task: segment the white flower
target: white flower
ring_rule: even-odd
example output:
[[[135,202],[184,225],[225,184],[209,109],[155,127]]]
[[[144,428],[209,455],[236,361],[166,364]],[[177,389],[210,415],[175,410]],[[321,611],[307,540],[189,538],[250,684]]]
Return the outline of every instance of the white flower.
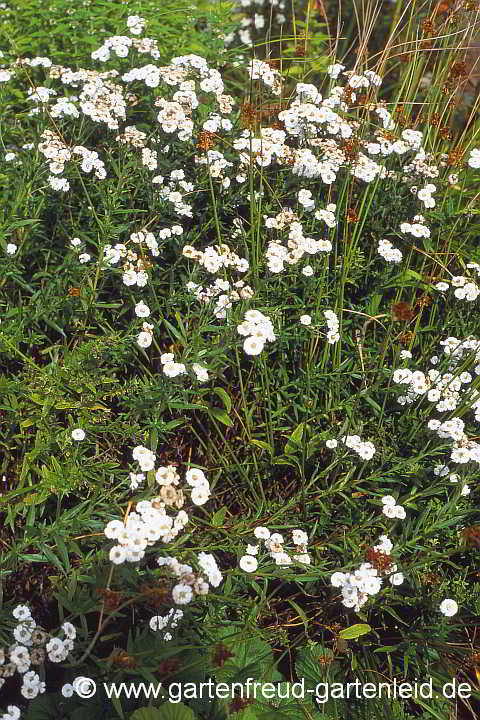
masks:
[[[262,351],[264,349],[265,343],[263,339],[258,337],[250,336],[245,339],[243,346],[245,352],[249,355],[259,355]]]
[[[265,527],[260,526],[260,527],[255,528],[254,532],[254,536],[258,539],[266,540],[270,538],[270,531]]]
[[[196,505],[201,505],[205,504],[208,500],[210,496],[210,490],[208,485],[198,485],[200,486],[193,487],[191,493],[191,498],[192,502]]]
[[[143,331],[138,334],[137,339],[137,343],[140,347],[144,348],[148,348],[152,343],[153,336],[151,332],[145,332]]]
[[[331,577],[330,581],[333,586],[335,587],[339,587],[343,586],[346,582],[347,581],[347,577],[345,573],[339,572],[334,572]]]
[[[69,683],[62,685],[61,692],[63,696],[63,697],[68,698],[72,697],[74,692],[74,690],[73,686]]]
[[[255,572],[258,567],[258,562],[256,558],[248,554],[241,557],[239,563],[240,568],[246,572]]]
[[[67,638],[72,640],[76,638],[76,630],[73,624],[69,622],[65,622],[62,624],[62,628]]]
[[[110,561],[114,564],[122,564],[126,559],[126,551],[123,547],[119,546],[115,546],[110,550],[109,557]]]
[[[400,585],[404,582],[404,577],[402,573],[394,573],[394,574],[390,576],[390,583],[395,586]]]
[[[6,249],[6,251],[7,253],[12,255],[16,253],[17,249],[17,245],[13,243],[8,243]]]
[[[311,316],[306,314],[307,315],[302,315],[300,318],[300,323],[307,326],[311,324],[312,320]]]
[[[458,610],[458,604],[452,599],[448,599],[443,600],[439,608],[442,614],[448,617],[450,617],[456,614]]]
[[[198,381],[201,382],[205,382],[209,380],[208,370],[204,367],[197,363],[192,364],[192,369],[196,376]]]
[[[30,620],[32,616],[31,617],[31,612],[27,605],[19,605],[11,612],[14,618],[20,621]]]
[[[150,314],[150,310],[148,306],[142,301],[140,301],[135,307],[135,314],[139,317],[148,317]]]
[[[396,506],[388,505],[384,505],[383,508],[383,514],[390,518],[396,518]]]
[[[187,604],[191,601],[193,594],[192,590],[190,586],[184,583],[179,583],[173,587],[172,592],[172,598],[175,603],[181,605]]]
[[[392,496],[387,495],[387,496],[382,497],[382,502],[383,504],[388,506],[392,506],[392,507],[396,505],[396,501],[394,497]]]
[[[190,468],[186,473],[185,479],[188,484],[193,487],[199,486],[203,485],[208,484],[204,473],[201,469],[195,468]]]
[[[79,428],[72,430],[71,436],[73,440],[77,441],[81,441],[85,439],[86,435],[83,429]]]
[[[292,531],[292,539],[295,545],[299,546],[302,545],[306,545],[308,542],[308,536],[306,532],[299,529],[297,529]]]

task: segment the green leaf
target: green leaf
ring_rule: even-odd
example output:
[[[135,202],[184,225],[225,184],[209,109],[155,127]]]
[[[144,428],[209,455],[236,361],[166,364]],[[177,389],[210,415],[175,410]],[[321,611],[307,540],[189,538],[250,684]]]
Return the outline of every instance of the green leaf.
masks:
[[[355,639],[365,634],[369,633],[372,629],[370,625],[366,624],[358,623],[360,624],[355,624],[339,632],[338,634],[340,638],[347,640]]]
[[[250,442],[252,444],[263,449],[267,450],[271,456],[273,453],[273,449],[270,444],[264,441],[253,439],[251,439]]]
[[[227,506],[223,506],[213,514],[211,521],[211,524],[215,527],[221,527],[223,524],[225,519],[226,513],[228,509]]]
[[[222,401],[227,412],[230,413],[232,408],[232,403],[230,397],[224,389],[219,387],[214,387],[213,391]]]
[[[292,433],[289,438],[287,442],[284,450],[285,454],[289,454],[293,453],[302,448],[302,441],[305,423],[301,423]]]
[[[309,647],[301,648],[298,652],[295,662],[295,669],[297,677],[301,680],[303,678],[307,689],[314,690],[318,683],[325,680],[327,675],[331,677],[337,670],[333,662],[334,658],[334,654],[330,649],[318,644]]]
[[[210,407],[209,409],[209,413],[212,417],[216,419],[225,425],[229,427],[233,426],[233,422],[224,410],[219,409]]]

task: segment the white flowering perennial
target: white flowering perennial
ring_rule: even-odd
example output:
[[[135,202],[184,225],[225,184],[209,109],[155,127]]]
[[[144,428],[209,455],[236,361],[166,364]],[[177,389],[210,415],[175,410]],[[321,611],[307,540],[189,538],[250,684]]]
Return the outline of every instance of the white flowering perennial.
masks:
[[[433,367],[426,374],[421,371],[413,371],[408,368],[395,369],[392,378],[394,383],[405,386],[406,393],[398,396],[397,401],[402,405],[413,403],[421,396],[426,396],[427,401],[433,404],[439,413],[452,412],[459,408],[468,408],[473,411],[475,422],[480,423],[480,392],[470,388],[474,376],[466,370],[458,373],[458,365],[470,357],[474,375],[480,376],[480,340],[471,337],[462,341],[454,337],[449,337],[440,343],[447,362],[446,372],[442,373]],[[480,445],[474,440],[470,440],[465,431],[466,423],[463,417],[453,416],[446,420],[432,418],[428,422],[428,428],[436,433],[442,439],[451,439],[453,443],[450,458],[454,463],[465,464],[471,461],[480,464]],[[431,363],[435,365],[439,362],[439,356],[432,356]]]
[[[286,207],[277,216],[273,217],[264,216],[265,227],[270,230],[288,230],[288,239],[285,246],[279,237],[269,242],[266,253],[268,269],[273,273],[283,272],[285,263],[291,265],[297,264],[302,257],[319,253],[329,253],[332,249],[332,244],[327,238],[315,239],[304,235],[302,223],[298,221],[298,216]],[[334,204],[329,204],[326,209],[315,212],[315,218],[323,221],[330,227],[334,227],[336,223],[334,212],[336,207]]]
[[[239,280],[231,285],[228,281],[217,278],[214,283],[204,289],[202,286],[191,281],[186,284],[187,291],[193,293],[198,301],[203,303],[207,303],[216,298],[216,301],[213,313],[216,318],[223,319],[226,317],[226,311],[231,308],[233,303],[243,299],[249,299],[253,297],[253,291],[251,287],[245,284],[244,280]]]
[[[160,360],[162,365],[162,369],[164,373],[167,377],[173,378],[186,373],[187,372],[186,367],[183,363],[176,363],[174,360],[174,353],[165,353],[161,355]]]
[[[395,248],[391,242],[385,239],[379,241],[377,250],[380,255],[388,262],[397,263],[401,262],[403,257],[400,250]]]
[[[154,327],[151,323],[144,322],[142,325],[142,331],[138,334],[137,339],[137,344],[142,348],[148,348],[152,344],[153,336],[153,331]]]
[[[467,161],[468,166],[472,168],[479,169],[480,167],[480,148],[476,148],[471,150]]]
[[[359,435],[348,435],[340,437],[339,441],[347,447],[353,450],[364,460],[370,460],[374,455],[376,451],[375,447],[371,441],[362,441]],[[326,447],[337,447],[331,444]],[[331,443],[337,441],[326,441]]]
[[[440,603],[439,609],[441,613],[447,617],[451,617],[458,612],[458,605],[455,600],[447,598]]]
[[[382,498],[382,502],[383,506],[382,510],[383,514],[389,518],[402,519],[402,520],[406,518],[406,512],[403,506],[397,505],[394,497],[387,495]]]
[[[191,246],[185,245],[182,252],[184,256],[194,260],[204,267],[210,274],[216,274],[220,269],[225,268],[232,267],[239,272],[246,272],[249,268],[248,260],[239,257],[236,253],[232,252],[226,243],[219,246],[207,247],[203,252],[196,250]]]
[[[249,71],[250,79],[259,79],[268,87],[269,87],[274,95],[280,95],[282,88],[282,76],[266,62],[256,59],[252,59],[249,66]]]
[[[137,503],[134,511],[129,513],[125,521],[113,520],[106,525],[104,533],[107,538],[116,540],[117,544],[110,549],[109,558],[112,563],[137,562],[145,556],[146,549],[160,540],[165,543],[171,542],[182,532],[189,520],[188,514],[183,508],[188,493],[193,504],[198,506],[206,503],[211,495],[210,485],[203,471],[199,469],[191,469],[186,472],[185,479],[186,485],[182,488],[178,487],[180,483],[180,476],[172,465],[159,467],[155,472],[155,479],[160,488],[159,495],[151,500],[143,500]],[[137,446],[132,452],[132,456],[139,464],[143,472],[154,471],[156,457],[154,453],[143,446]],[[138,485],[139,475],[134,475],[134,484]]]
[[[13,617],[19,622],[13,629],[13,638],[15,642],[9,646],[7,650],[0,648],[0,688],[5,684],[5,679],[11,677],[17,673],[23,677],[20,692],[24,699],[30,700],[45,692],[47,686],[36,671],[30,668],[44,665],[46,660],[56,663],[63,662],[74,648],[74,641],[76,637],[76,628],[69,622],[64,622],[61,628],[62,637],[55,637],[40,628],[32,616],[30,608],[25,605],[17,605],[12,612]],[[20,718],[20,710],[15,706],[9,706],[6,713],[0,717],[5,718]]]
[[[218,587],[221,583],[223,578],[213,555],[205,552],[200,552],[196,559],[196,563],[199,567],[199,571],[195,571],[191,565],[180,563],[177,558],[169,556],[158,557],[157,562],[160,567],[164,567],[167,571],[175,580],[171,593],[173,601],[176,605],[187,605],[193,600],[195,596],[204,596],[208,594],[210,587]]]
[[[429,228],[425,224],[425,218],[421,215],[416,215],[413,219],[413,223],[403,222],[400,226],[400,231],[405,234],[410,234],[415,237],[419,238],[423,237],[428,238],[430,237],[430,232]]]
[[[163,641],[170,641],[173,637],[170,631],[171,629],[175,629],[178,625],[179,621],[183,618],[184,614],[182,610],[171,608],[165,616],[153,616],[149,622],[150,629],[156,632],[162,631],[162,635]],[[168,628],[167,632],[163,632],[166,628]]]
[[[311,565],[311,557],[307,551],[308,541],[308,535],[303,530],[297,529],[291,531],[291,543],[286,543],[282,534],[278,533],[271,533],[268,528],[261,526],[254,529],[254,536],[257,541],[256,545],[248,544],[246,548],[245,553],[239,560],[239,568],[248,573],[255,572],[258,567],[257,555],[262,551],[261,547],[263,542],[264,552],[267,551],[269,557],[280,567],[286,567],[291,565],[296,562],[302,565]]]
[[[449,282],[441,281],[434,286],[439,292],[445,292],[450,289],[450,285],[455,288],[454,295],[457,299],[472,302],[476,300],[480,294],[480,288],[477,283],[464,276],[452,276],[449,280]],[[473,262],[471,263],[467,263],[466,267],[475,271],[477,277],[480,277],[480,264]]]
[[[366,562],[353,572],[334,572],[331,577],[331,584],[337,588],[341,588],[342,598],[342,604],[348,608],[352,608],[358,613],[362,606],[368,601],[369,597],[377,594],[381,591],[383,578],[379,571],[371,563]],[[403,574],[399,572],[396,564],[389,563],[385,572],[389,574],[389,580],[392,585],[401,585],[404,579]],[[389,556],[393,547],[392,543],[387,536],[381,536],[378,544],[372,549],[383,556]]]
[[[241,18],[239,28],[222,37],[226,46],[230,46],[238,41],[242,45],[246,45],[250,47],[256,38],[264,40],[264,34],[258,34],[264,29],[266,24],[269,28],[271,32],[280,32],[280,26],[286,22],[285,10],[286,8],[286,0],[272,0],[272,2],[266,3],[262,0],[238,0],[234,5],[234,14],[240,14]],[[271,30],[272,26],[275,30]]]
[[[266,343],[275,341],[276,337],[270,319],[257,310],[250,310],[245,313],[244,320],[241,324],[237,326],[237,332],[246,338],[243,345],[245,353],[249,355],[257,355],[261,353]]]
[[[326,310],[324,313],[328,329],[327,336],[327,343],[332,344],[337,343],[340,338],[339,329],[339,321],[337,316],[334,312],[330,310]]]

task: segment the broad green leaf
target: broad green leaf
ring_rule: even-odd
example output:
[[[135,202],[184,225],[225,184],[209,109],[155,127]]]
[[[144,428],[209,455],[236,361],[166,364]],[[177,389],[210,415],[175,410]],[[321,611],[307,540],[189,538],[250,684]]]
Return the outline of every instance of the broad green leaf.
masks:
[[[359,623],[348,627],[338,633],[339,637],[343,639],[348,640],[355,639],[365,634],[369,633],[372,629],[370,625],[366,624]]]
[[[301,423],[292,433],[287,441],[284,452],[287,454],[293,453],[302,448],[302,440],[304,431],[305,423]]]

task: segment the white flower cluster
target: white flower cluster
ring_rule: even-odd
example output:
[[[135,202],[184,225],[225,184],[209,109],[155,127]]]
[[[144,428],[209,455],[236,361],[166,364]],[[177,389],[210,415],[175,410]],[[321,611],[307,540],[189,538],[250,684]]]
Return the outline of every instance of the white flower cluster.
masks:
[[[185,489],[178,488],[180,477],[174,466],[162,466],[155,471],[155,479],[160,488],[159,496],[149,500],[142,500],[136,504],[135,511],[130,513],[124,522],[117,520],[110,521],[103,531],[107,538],[116,540],[117,544],[110,551],[110,561],[116,564],[139,561],[144,557],[146,548],[153,545],[159,540],[166,543],[175,539],[188,523],[188,514],[182,509],[185,502]],[[185,478],[193,505],[202,505],[206,503],[211,493],[209,482],[201,469],[191,469],[186,472]],[[136,446],[132,453],[133,457],[140,465],[142,472],[154,471],[156,455],[145,446]],[[144,474],[134,475],[134,486],[144,479]],[[179,510],[175,517],[168,515],[168,508],[175,508]]]
[[[313,211],[315,207],[315,201],[310,190],[302,189],[298,191],[297,197],[299,204],[301,204],[306,211]]]
[[[2,714],[0,717],[0,720],[18,720],[21,716],[21,712],[18,706],[13,705],[9,705],[7,708],[7,712]],[[1,71],[0,74],[1,77]]]
[[[104,262],[112,266],[123,260],[123,270],[122,281],[127,286],[132,286],[145,287],[148,282],[148,275],[146,271],[147,267],[145,261],[139,253],[129,248],[124,243],[117,243],[114,247],[108,244],[104,246]],[[145,229],[130,234],[130,241],[135,244],[140,246],[140,254],[145,246],[153,257],[159,257],[159,249],[158,242],[153,234]],[[171,228],[165,228],[159,231],[159,236],[163,238],[169,237],[173,234],[181,234],[184,229],[180,226],[174,226]]]
[[[348,608],[352,608],[357,612],[368,601],[369,597],[378,594],[382,588],[382,578],[371,563],[362,563],[359,568],[352,573],[334,572],[331,577],[331,584],[335,587],[341,588],[342,596],[342,604]],[[390,555],[393,545],[387,536],[380,536],[378,545],[374,546],[374,550],[385,555]],[[391,564],[389,571],[390,575],[389,580],[392,585],[401,585],[404,579],[403,574],[397,571],[397,564]]]
[[[335,215],[337,204],[331,203],[327,204],[326,208],[319,210],[315,212],[314,217],[319,220],[323,220],[328,227],[331,228],[335,227],[337,224]]]
[[[438,291],[444,292],[448,290],[450,286],[455,287],[454,294],[457,299],[472,302],[476,300],[480,294],[480,288],[477,283],[470,280],[464,276],[454,276],[450,278],[450,283],[442,281],[437,283],[435,287]],[[476,263],[468,263],[467,268],[475,270],[477,277],[480,277],[480,265]]]
[[[121,134],[117,135],[115,139],[122,144],[131,145],[137,148],[144,148],[146,144],[147,134],[142,131],[138,130],[134,125],[130,126],[126,126]]]
[[[150,501],[145,500],[137,503],[135,512],[130,513],[125,522],[118,520],[109,521],[104,530],[105,536],[109,539],[116,540],[118,544],[112,547],[109,553],[109,558],[112,563],[119,564],[126,562],[137,562],[144,557],[146,548],[153,545],[159,540],[170,542],[183,530],[188,521],[188,515],[183,509],[174,517],[167,514],[167,505],[173,505],[173,501],[182,507],[184,499],[182,494],[173,487],[171,492],[164,492],[158,497]]]
[[[259,542],[254,545],[248,544],[246,550],[246,554],[241,557],[239,563],[239,567],[246,572],[255,572],[258,567],[258,563],[257,556],[261,548],[262,542],[270,558],[274,560],[276,565],[283,567],[289,566],[295,561],[304,565],[311,565],[311,558],[307,551],[308,539],[308,535],[300,529],[296,529],[291,532],[292,541],[294,548],[285,547],[285,541],[283,536],[279,533],[271,533],[269,529],[265,527],[257,527],[254,531],[254,536]]]
[[[403,506],[396,504],[396,499],[392,496],[387,495],[382,498],[382,502],[383,506],[382,510],[383,514],[390,518],[401,519],[406,519],[406,512]]]
[[[393,382],[407,386],[407,394],[397,397],[399,404],[413,403],[420,395],[426,395],[428,401],[434,404],[437,412],[451,412],[460,407],[467,407],[473,410],[476,422],[480,422],[480,392],[469,387],[473,379],[472,374],[465,370],[459,373],[456,369],[460,362],[469,354],[472,358],[472,363],[477,363],[474,367],[474,373],[480,376],[480,341],[473,338],[468,338],[462,341],[454,337],[449,337],[440,343],[443,347],[444,355],[450,359],[446,372],[442,373],[434,368],[430,369],[426,375],[422,372],[403,368],[395,370],[393,374]],[[452,439],[454,443],[450,457],[453,462],[464,464],[470,461],[480,463],[480,445],[473,440],[469,440],[465,432],[465,422],[461,417],[454,416],[447,420],[432,419],[428,421],[428,428],[436,432],[439,437]],[[438,364],[439,358],[434,355],[431,359],[431,364]]]
[[[207,165],[208,173],[212,179],[220,181],[222,189],[228,189],[231,184],[231,179],[225,174],[228,169],[233,167],[233,163],[226,160],[222,152],[215,150],[208,150],[201,156],[195,156],[194,160],[196,165]],[[203,130],[214,127],[212,120],[203,124]],[[223,119],[221,123],[222,128],[226,130],[227,124],[231,124],[229,120]],[[237,182],[244,182],[237,176]],[[219,122],[220,122],[220,116],[216,116]],[[208,132],[214,132],[213,129]]]
[[[477,169],[480,168],[480,148],[476,148],[471,150],[468,158],[467,163],[470,167]]]
[[[214,587],[218,587],[221,583],[223,579],[215,559],[211,553],[200,552],[197,557],[197,562],[200,568],[200,573],[195,573],[191,565],[180,563],[176,558],[168,556],[161,557],[157,559],[157,563],[162,567],[166,567],[179,581],[172,589],[172,599],[176,605],[185,605],[190,603],[195,595],[205,596],[209,592],[210,586]]]
[[[237,332],[246,338],[243,345],[244,351],[249,355],[257,355],[261,353],[264,348],[266,342],[274,342],[276,338],[271,320],[267,317],[257,310],[250,310],[245,313],[243,322],[237,326]]]
[[[214,282],[214,283],[204,289],[202,286],[191,281],[186,284],[186,289],[194,294],[197,300],[206,303],[215,298],[216,302],[213,313],[217,318],[222,319],[226,317],[226,310],[231,308],[233,302],[237,302],[241,299],[249,299],[253,297],[253,289],[242,280],[237,281],[231,285],[228,281],[218,278]]]
[[[433,469],[434,474],[439,477],[443,477],[448,476],[450,482],[456,484],[461,480],[459,473],[451,473],[449,467],[443,464],[438,464]],[[468,485],[462,482],[461,496],[468,496],[471,491]],[[429,421],[434,424],[430,429],[438,429],[441,427],[437,425],[437,421]],[[444,430],[440,430],[440,432],[448,432],[445,428]],[[430,428],[430,422],[429,425]]]
[[[265,225],[267,229],[281,230],[288,228],[289,232],[287,246],[278,241],[270,241],[265,254],[269,271],[273,273],[283,272],[285,263],[292,265],[297,263],[305,254],[312,255],[322,252],[329,252],[333,249],[330,241],[322,238],[317,240],[313,238],[304,236],[302,224],[291,210],[284,209],[275,217],[264,216]],[[326,222],[331,219],[326,211],[318,211]],[[333,212],[331,214],[334,220]]]
[[[272,0],[266,6],[263,0],[237,0],[235,11],[241,14],[240,27],[227,35],[222,36],[226,46],[231,45],[237,37],[240,43],[250,47],[254,41],[252,31],[258,31],[263,29],[267,21],[270,33],[273,26],[276,28],[286,22],[286,17],[284,13],[286,4],[285,0]],[[262,12],[263,8],[264,5],[267,12],[267,20]],[[251,9],[250,17],[244,15],[247,9]]]
[[[162,369],[164,373],[167,377],[173,378],[178,376],[187,372],[186,366],[182,363],[176,363],[174,360],[174,353],[165,353],[161,355],[160,360],[162,365]]]
[[[128,57],[129,49],[132,45],[132,38],[125,36],[111,36],[105,40],[104,44],[96,50],[91,53],[91,58],[94,60],[98,60],[102,62],[109,60],[112,52],[119,58],[123,58]]]
[[[142,348],[148,348],[152,344],[153,336],[153,332],[154,326],[147,322],[143,322],[142,327],[142,331],[138,334],[137,339],[137,344]]]
[[[146,23],[145,19],[137,15],[129,15],[127,18],[127,26],[132,34],[137,35],[141,35],[145,27]]]
[[[254,58],[250,61],[249,70],[250,79],[259,79],[268,87],[269,87],[274,95],[280,95],[282,88],[282,76],[267,63]]]
[[[431,208],[435,207],[435,201],[432,195],[437,189],[435,185],[430,183],[416,193],[419,200],[421,200],[426,208]]]
[[[13,631],[13,636],[16,642],[9,647],[7,652],[0,647],[0,688],[4,685],[5,679],[12,676],[17,672],[22,676],[21,695],[28,700],[32,699],[45,692],[46,686],[38,674],[30,666],[43,666],[46,659],[56,663],[64,661],[73,649],[76,636],[76,629],[70,622],[64,622],[60,629],[63,631],[64,639],[51,636],[37,625],[31,614],[29,607],[25,605],[17,605],[12,612],[13,616],[18,622]],[[1,718],[20,718],[17,706],[9,706],[7,714],[1,715]],[[9,662],[5,663],[7,654]]]
[[[174,629],[178,626],[178,622],[183,618],[184,614],[182,610],[171,608],[165,616],[154,616],[150,619],[149,624],[150,628],[155,632],[164,630],[168,627],[169,630]],[[172,635],[169,631],[163,632],[163,640],[168,641],[172,640]]]
[[[159,195],[163,200],[172,204],[175,212],[180,216],[193,217],[192,212],[192,206],[183,201],[184,194],[191,193],[194,189],[194,185],[183,178],[185,178],[184,170],[173,170],[170,174],[170,179],[166,185],[164,176],[155,176],[152,180],[153,184],[162,186],[158,191]],[[179,233],[171,233],[174,234],[181,234]]]
[[[376,451],[375,447],[372,442],[368,441],[363,442],[359,435],[348,435],[340,437],[340,441],[349,448],[353,450],[364,460],[370,460],[374,455]]]
[[[327,342],[332,345],[340,339],[339,328],[339,321],[337,316],[334,312],[330,310],[324,311],[324,316],[326,319],[328,329],[327,336]]]
[[[424,224],[425,220],[423,216],[418,215],[413,218],[413,223],[403,222],[400,226],[400,231],[403,233],[408,233],[418,238],[422,237],[429,238],[430,236],[430,231],[428,227]]]
[[[398,249],[396,249],[390,241],[384,239],[379,241],[377,250],[380,255],[388,262],[399,263],[403,259],[402,252]]]
[[[82,146],[75,146],[70,149],[60,138],[57,134],[50,130],[46,130],[41,134],[42,142],[38,145],[38,149],[49,162],[49,169],[52,174],[48,179],[49,183],[53,189],[60,189],[66,191],[70,188],[68,180],[58,177],[65,169],[65,164],[76,155],[81,156],[82,160],[80,167],[85,173],[89,173],[93,170],[97,179],[103,179],[107,176],[104,163],[100,160],[97,152],[89,150]]]
[[[241,258],[235,253],[226,244],[222,244],[218,246],[209,246],[203,252],[196,249],[189,245],[185,245],[182,251],[183,256],[195,260],[210,273],[214,274],[223,268],[233,267],[239,272],[246,272],[249,267],[248,260]]]

